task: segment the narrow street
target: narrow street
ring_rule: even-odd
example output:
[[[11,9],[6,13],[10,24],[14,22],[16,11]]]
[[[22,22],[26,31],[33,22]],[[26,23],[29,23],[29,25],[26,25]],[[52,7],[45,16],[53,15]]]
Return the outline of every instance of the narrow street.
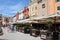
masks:
[[[41,40],[40,37],[35,37],[31,36],[28,34],[26,34],[18,32],[12,32],[14,33],[10,32],[9,31],[8,33],[6,28],[2,28],[4,33],[4,35],[2,36],[0,36],[0,40]]]

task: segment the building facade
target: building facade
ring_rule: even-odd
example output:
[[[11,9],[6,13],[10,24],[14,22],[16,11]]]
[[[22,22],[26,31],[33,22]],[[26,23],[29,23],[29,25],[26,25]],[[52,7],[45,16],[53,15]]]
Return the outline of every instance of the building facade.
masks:
[[[17,22],[20,23],[23,19],[24,21],[24,14],[22,9],[21,11],[17,12],[19,13]]]
[[[29,7],[29,17],[32,19],[38,16],[38,4],[37,0],[31,0]]]
[[[19,10],[19,20],[23,20],[24,18],[24,14],[22,9],[20,12]]]
[[[40,16],[44,18],[40,19],[40,22],[41,22],[45,24],[46,23],[50,21],[54,23],[53,25],[54,27],[53,27],[53,30],[55,28],[59,30],[60,19],[59,19],[60,18],[60,0],[38,0],[38,12]],[[44,22],[46,22],[44,23]],[[45,18],[46,17],[46,18]],[[43,21],[43,22],[42,21]],[[57,27],[58,26],[58,27]]]
[[[3,26],[6,25],[6,17],[2,16],[2,24]]]
[[[17,12],[16,17],[16,22],[19,18],[19,12]]]
[[[16,16],[14,16],[12,17],[12,21],[13,23],[11,24],[17,23],[16,22]]]
[[[39,9],[38,13],[41,15],[39,16],[49,16],[53,15],[60,14],[60,1],[58,0],[39,0],[38,3],[38,11]]]
[[[6,26],[11,25],[12,21],[12,18],[10,17],[6,17]]]
[[[27,7],[25,7],[24,10],[23,14],[24,12],[24,18],[27,19],[29,18],[29,8]]]

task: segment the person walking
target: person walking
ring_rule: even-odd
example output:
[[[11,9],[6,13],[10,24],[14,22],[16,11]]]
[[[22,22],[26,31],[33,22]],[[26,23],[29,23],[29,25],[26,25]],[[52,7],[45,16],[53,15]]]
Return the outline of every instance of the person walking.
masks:
[[[14,26],[14,31],[16,31],[16,26]]]
[[[10,30],[10,26],[8,24],[7,29],[9,33]]]
[[[10,28],[11,30],[12,33],[14,30],[14,28],[12,24]]]
[[[14,32],[14,26],[12,26],[12,32]]]

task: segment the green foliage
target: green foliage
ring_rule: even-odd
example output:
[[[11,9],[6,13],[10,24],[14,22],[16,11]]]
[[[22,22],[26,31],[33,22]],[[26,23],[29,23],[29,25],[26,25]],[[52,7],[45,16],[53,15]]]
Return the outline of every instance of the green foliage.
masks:
[[[53,24],[50,20],[49,22],[46,23],[46,25],[48,28],[49,31],[50,29]]]
[[[13,24],[13,26],[21,27],[23,24],[19,23],[15,23],[17,24]]]
[[[32,29],[33,29],[33,26],[28,27]]]
[[[24,29],[29,29],[29,26],[24,26]]]
[[[24,26],[24,33],[29,33],[30,31],[30,30],[29,26]]]
[[[46,26],[51,27],[53,23],[50,21],[46,23]]]

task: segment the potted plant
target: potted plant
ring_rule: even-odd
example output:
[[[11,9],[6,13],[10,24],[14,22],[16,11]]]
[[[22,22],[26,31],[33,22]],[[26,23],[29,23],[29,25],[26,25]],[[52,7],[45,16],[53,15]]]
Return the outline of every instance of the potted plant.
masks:
[[[29,31],[29,26],[25,26],[24,29],[24,33],[29,33],[30,29]]]
[[[50,29],[50,28],[53,24],[54,23],[50,21],[46,23],[46,25],[48,28],[49,31]]]
[[[54,23],[50,21],[46,23],[47,28],[48,26],[48,31],[47,33],[48,37],[51,32],[50,29],[53,24]]]

